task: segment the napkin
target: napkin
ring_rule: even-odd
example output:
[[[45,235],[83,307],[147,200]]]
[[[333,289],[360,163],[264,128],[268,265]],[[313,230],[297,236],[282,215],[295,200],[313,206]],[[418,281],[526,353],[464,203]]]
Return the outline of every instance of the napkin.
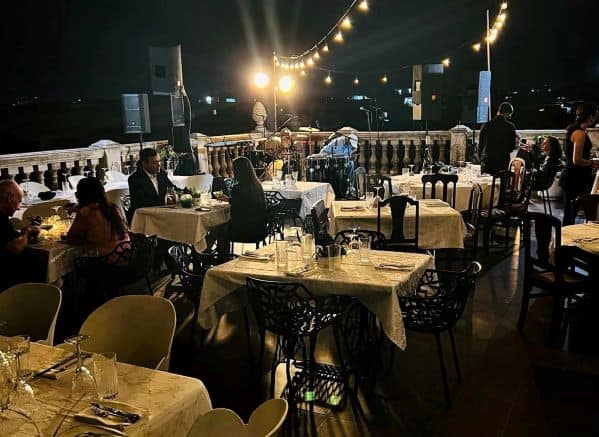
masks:
[[[341,211],[362,211],[366,209],[362,206],[342,206],[341,209]]]
[[[99,416],[94,411],[94,409],[91,405],[75,415],[75,419],[79,421],[91,424],[104,426],[122,431],[128,426],[134,425],[124,418],[109,414],[104,417]],[[149,412],[145,409],[141,408],[122,402],[105,400],[98,403],[102,406],[105,406],[129,413],[133,413],[140,416],[140,420],[135,424],[139,423],[149,416]]]

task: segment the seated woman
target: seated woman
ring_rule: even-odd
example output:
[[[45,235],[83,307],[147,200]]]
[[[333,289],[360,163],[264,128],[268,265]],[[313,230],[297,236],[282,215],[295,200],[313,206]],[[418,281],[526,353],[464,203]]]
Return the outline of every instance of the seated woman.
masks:
[[[250,161],[245,157],[241,156],[233,159],[233,168],[235,183],[232,188],[230,197],[223,195],[219,196],[220,200],[228,201],[231,205],[231,215],[230,228],[228,233],[230,241],[246,243],[255,243],[257,244],[265,239],[267,235],[267,213],[264,192],[261,184],[257,177]],[[219,244],[220,251],[224,250],[223,244]]]
[[[554,182],[557,172],[562,167],[562,149],[558,139],[552,136],[547,136],[541,145],[543,154],[541,159],[536,166],[538,170],[535,182],[533,186],[533,190],[541,190],[548,189]]]
[[[118,209],[114,204],[108,203],[103,185],[97,178],[84,178],[78,183],[76,194],[78,201],[77,213],[74,221],[67,235],[67,243],[74,245],[84,245],[97,251],[97,255],[101,256],[111,253],[118,244],[123,241],[129,241],[129,236],[125,222]]]

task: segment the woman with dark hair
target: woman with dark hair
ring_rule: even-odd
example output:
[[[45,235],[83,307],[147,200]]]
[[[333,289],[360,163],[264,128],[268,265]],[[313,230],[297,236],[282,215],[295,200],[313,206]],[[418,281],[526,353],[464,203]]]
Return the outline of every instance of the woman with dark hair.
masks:
[[[230,240],[232,241],[246,243],[255,243],[265,240],[267,233],[267,218],[265,198],[263,188],[255,173],[254,169],[249,159],[245,157],[241,156],[233,159],[234,184],[231,190],[231,196],[229,197],[222,195],[218,198],[230,201],[231,207]]]
[[[534,166],[538,169],[533,187],[535,191],[548,189],[553,184],[558,170],[562,164],[562,149],[558,139],[552,136],[546,136],[541,146],[543,157],[539,164]]]
[[[592,143],[586,131],[586,129],[595,125],[597,117],[597,105],[589,103],[583,103],[577,107],[575,122],[566,129],[565,151],[566,155],[566,165],[560,179],[560,185],[564,192],[564,208],[563,225],[573,224],[574,220],[572,208],[573,201],[579,196],[587,192],[591,189],[592,181],[592,169],[599,169],[599,161],[595,161],[591,160],[591,155]]]
[[[118,243],[129,240],[128,230],[118,208],[114,204],[108,203],[103,185],[97,178],[83,178],[77,185],[76,195],[78,202],[77,213],[74,221],[67,235],[67,243],[75,245],[85,245],[98,250],[98,256],[106,255],[111,252]]]

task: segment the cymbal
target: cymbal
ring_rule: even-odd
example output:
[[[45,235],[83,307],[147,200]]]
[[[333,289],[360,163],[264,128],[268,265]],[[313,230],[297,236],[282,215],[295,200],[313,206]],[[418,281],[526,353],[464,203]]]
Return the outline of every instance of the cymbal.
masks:
[[[305,127],[299,127],[299,131],[304,132],[320,132],[320,129],[307,126],[303,126]]]

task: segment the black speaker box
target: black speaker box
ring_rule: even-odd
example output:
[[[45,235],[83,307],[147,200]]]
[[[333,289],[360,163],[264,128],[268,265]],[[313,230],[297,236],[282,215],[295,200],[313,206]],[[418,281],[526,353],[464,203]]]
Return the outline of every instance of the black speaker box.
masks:
[[[433,121],[441,119],[442,96],[443,88],[443,73],[444,69],[442,64],[428,64],[426,65],[417,65],[413,66],[413,79],[412,88],[413,110],[413,120],[422,120]]]
[[[150,133],[151,131],[149,107],[147,94],[122,94],[121,98],[124,128],[124,133]]]

